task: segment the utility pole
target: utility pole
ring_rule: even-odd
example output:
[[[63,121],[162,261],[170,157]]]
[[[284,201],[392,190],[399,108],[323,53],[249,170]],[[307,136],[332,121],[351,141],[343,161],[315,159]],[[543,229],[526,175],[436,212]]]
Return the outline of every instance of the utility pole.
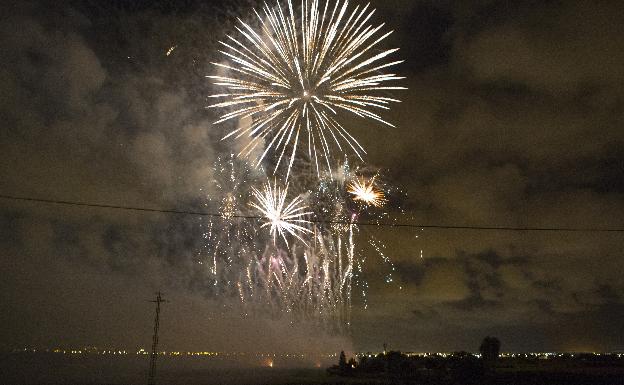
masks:
[[[156,300],[150,302],[156,303],[156,310],[154,328],[153,341],[152,345],[150,363],[148,379],[147,385],[155,385],[155,375],[157,354],[159,322],[160,304],[168,301],[162,300],[162,293],[159,291],[157,294]]]

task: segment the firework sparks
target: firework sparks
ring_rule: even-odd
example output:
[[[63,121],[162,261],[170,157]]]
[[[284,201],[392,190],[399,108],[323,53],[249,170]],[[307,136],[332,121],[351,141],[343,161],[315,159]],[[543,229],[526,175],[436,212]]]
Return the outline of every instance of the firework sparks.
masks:
[[[362,203],[376,207],[380,207],[384,205],[386,201],[384,193],[375,187],[375,179],[374,177],[369,180],[362,178],[355,178],[349,185],[348,192],[353,195],[353,200],[362,202]]]
[[[220,42],[225,61],[214,63],[219,72],[209,77],[222,90],[209,97],[215,100],[208,108],[218,108],[224,111],[215,123],[233,122],[238,124],[222,139],[250,137],[238,156],[254,158],[253,166],[262,171],[256,175],[246,173],[224,178],[214,202],[220,208],[221,218],[211,219],[203,252],[214,269],[215,286],[224,287],[220,292],[238,296],[245,306],[257,304],[266,310],[266,304],[281,314],[308,315],[328,326],[335,321],[340,325],[350,325],[352,288],[355,284],[362,289],[365,307],[367,282],[362,278],[364,257],[356,246],[354,236],[359,228],[354,224],[353,201],[380,208],[386,201],[374,179],[357,179],[346,162],[339,170],[332,170],[332,153],[337,150],[346,157],[353,153],[362,160],[365,151],[346,126],[342,126],[340,113],[350,113],[391,126],[379,113],[397,101],[388,92],[405,88],[392,85],[401,78],[387,70],[401,62],[387,59],[398,49],[379,49],[380,43],[391,33],[369,23],[375,10],[368,6],[348,8],[348,0],[302,0],[299,8],[294,8],[292,0],[279,0],[256,11],[257,21],[250,23],[240,20],[235,34]],[[254,216],[260,212],[268,232],[237,220],[239,216]],[[276,178],[285,183],[270,182],[256,188],[266,177],[264,166],[270,165]],[[376,243],[372,246],[384,261],[383,246]],[[288,181],[292,174],[292,186],[293,200],[288,197]],[[350,222],[337,228],[326,224],[338,221]],[[312,215],[317,222],[309,222],[307,215]],[[316,175],[308,171],[316,167]],[[276,240],[281,237],[285,244]]]
[[[220,210],[220,212],[221,216],[226,220],[230,220],[235,214],[236,205],[236,200],[233,194],[229,193],[223,198]]]
[[[229,109],[216,123],[224,122],[232,119],[251,118],[252,124],[236,128],[223,138],[248,136],[252,138],[239,155],[248,156],[259,146],[266,145],[256,162],[258,166],[270,151],[277,157],[275,173],[285,155],[290,157],[286,174],[287,181],[299,146],[307,147],[308,156],[315,164],[318,173],[324,161],[330,170],[330,149],[335,146],[341,151],[350,148],[360,159],[366,151],[337,119],[338,111],[347,111],[363,118],[372,119],[390,126],[375,110],[388,110],[390,103],[400,101],[380,93],[406,88],[387,85],[388,81],[403,79],[395,74],[381,71],[403,62],[383,60],[399,49],[378,50],[376,46],[393,32],[381,33],[382,25],[375,27],[368,23],[375,10],[366,6],[348,10],[348,0],[338,0],[331,6],[329,0],[322,7],[319,0],[302,0],[301,11],[295,11],[291,0],[286,0],[286,10],[277,1],[274,7],[265,4],[260,13],[256,11],[260,28],[255,29],[239,19],[238,37],[227,36],[227,40],[220,42],[224,48],[220,51],[226,58],[226,63],[212,63],[221,69],[225,75],[207,76],[226,91],[210,96],[221,100],[208,107]]]
[[[311,231],[302,225],[311,223],[304,218],[312,212],[306,212],[306,206],[304,206],[301,196],[295,197],[290,203],[286,205],[286,201],[288,190],[288,185],[282,190],[275,182],[274,185],[266,183],[262,191],[255,188],[252,189],[256,201],[249,204],[261,212],[268,221],[260,227],[265,227],[270,226],[270,232],[273,237],[275,242],[278,234],[282,237],[287,245],[286,233],[294,236],[304,243],[306,243],[298,233],[311,233]]]
[[[346,163],[322,180],[308,172],[300,173],[295,167],[291,189],[278,189],[279,183],[266,183],[266,175],[253,172],[246,161],[230,156],[218,158],[214,166],[213,192],[207,198],[206,207],[219,208],[221,216],[208,218],[202,225],[204,240],[198,254],[198,268],[206,271],[211,283],[210,292],[223,298],[239,298],[242,316],[256,311],[265,312],[269,309],[274,315],[287,316],[292,321],[304,317],[326,327],[341,331],[350,324],[353,289],[361,294],[364,310],[368,307],[367,293],[368,285],[364,273],[367,250],[372,251],[394,272],[394,266],[386,254],[384,245],[370,234],[366,248],[356,246],[356,234],[361,230],[354,223],[343,223],[338,227],[324,225],[323,221],[354,221],[353,215],[347,208],[351,203],[351,194],[347,191],[349,182],[357,178]],[[265,231],[253,221],[243,219],[258,215],[258,210],[268,219],[264,227],[275,226],[272,232]],[[299,226],[304,229],[292,228],[299,235],[294,237],[286,230],[279,231],[280,220]],[[320,222],[306,223],[305,211]],[[383,278],[389,285],[393,282],[392,271]],[[285,236],[290,241],[286,244],[276,242],[276,238]],[[308,207],[303,207],[303,194],[307,194]],[[299,196],[291,203],[288,194]],[[295,213],[301,217],[285,218]],[[255,192],[253,186],[264,186]],[[304,222],[292,222],[294,218]],[[287,208],[290,201],[292,210]]]

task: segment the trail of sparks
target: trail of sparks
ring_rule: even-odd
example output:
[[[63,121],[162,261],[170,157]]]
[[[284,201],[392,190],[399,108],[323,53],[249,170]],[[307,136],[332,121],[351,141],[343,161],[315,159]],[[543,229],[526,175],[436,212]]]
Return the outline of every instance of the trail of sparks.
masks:
[[[348,0],[338,0],[331,6],[329,0],[322,7],[319,0],[302,0],[300,11],[296,11],[291,0],[287,0],[285,10],[278,0],[273,7],[265,3],[260,12],[255,11],[259,24],[258,29],[239,19],[238,37],[228,35],[220,51],[227,59],[222,63],[212,63],[220,69],[220,74],[208,76],[218,86],[223,87],[225,92],[209,96],[220,100],[207,107],[229,109],[214,123],[222,123],[232,119],[252,118],[253,124],[236,128],[223,138],[248,136],[252,139],[239,155],[247,156],[264,146],[263,152],[256,160],[257,167],[270,152],[277,158],[274,173],[276,173],[285,155],[289,158],[286,174],[287,182],[299,146],[307,148],[307,154],[319,174],[324,162],[330,170],[331,151],[334,146],[343,153],[350,148],[361,160],[365,150],[338,120],[338,111],[344,111],[391,126],[374,110],[389,110],[389,104],[400,100],[383,95],[390,90],[398,90],[406,88],[386,84],[390,81],[404,79],[396,74],[381,72],[403,61],[384,62],[386,58],[399,49],[378,50],[377,46],[393,32],[381,33],[382,25],[375,27],[368,23],[375,11],[367,5],[348,10]]]

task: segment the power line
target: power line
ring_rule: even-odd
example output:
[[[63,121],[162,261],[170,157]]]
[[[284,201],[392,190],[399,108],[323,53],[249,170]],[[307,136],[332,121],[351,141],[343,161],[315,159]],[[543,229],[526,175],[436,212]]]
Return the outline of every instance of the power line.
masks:
[[[530,231],[553,232],[610,232],[617,233],[624,232],[622,228],[567,227],[524,227],[490,226],[448,225],[440,225],[405,223],[380,223],[352,221],[330,221],[326,220],[310,219],[309,221],[315,223],[336,224],[380,227],[444,229],[496,231]],[[120,210],[183,215],[218,217],[224,217],[224,215],[219,213],[187,210],[169,209],[140,207],[106,204],[36,198],[15,196],[0,194],[0,199],[71,206],[95,208]],[[230,217],[244,219],[262,220],[264,217],[249,215],[235,215],[228,216]]]

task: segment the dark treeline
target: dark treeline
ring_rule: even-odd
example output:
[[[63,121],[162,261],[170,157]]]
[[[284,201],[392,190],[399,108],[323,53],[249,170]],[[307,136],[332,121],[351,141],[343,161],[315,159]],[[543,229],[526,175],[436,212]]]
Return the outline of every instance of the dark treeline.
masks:
[[[617,355],[577,354],[566,354],[547,356],[519,355],[500,357],[500,342],[495,338],[487,337],[481,345],[479,355],[462,351],[449,354],[410,355],[395,351],[386,352],[375,355],[370,353],[362,354],[348,360],[342,352],[338,363],[327,370],[331,374],[347,378],[353,378],[362,381],[368,381],[372,384],[418,384],[429,385],[512,384],[527,385],[531,384],[566,385],[594,384],[613,385],[624,385],[624,358]]]
[[[339,364],[328,369],[328,373],[350,377],[367,377],[380,379],[385,378],[410,380],[410,384],[417,379],[417,383],[430,384],[478,383],[484,376],[486,371],[484,363],[474,355],[464,352],[459,352],[444,357],[435,355],[425,357],[421,356],[409,356],[396,350],[376,355],[360,355],[357,361],[352,358],[348,361],[340,360]]]

